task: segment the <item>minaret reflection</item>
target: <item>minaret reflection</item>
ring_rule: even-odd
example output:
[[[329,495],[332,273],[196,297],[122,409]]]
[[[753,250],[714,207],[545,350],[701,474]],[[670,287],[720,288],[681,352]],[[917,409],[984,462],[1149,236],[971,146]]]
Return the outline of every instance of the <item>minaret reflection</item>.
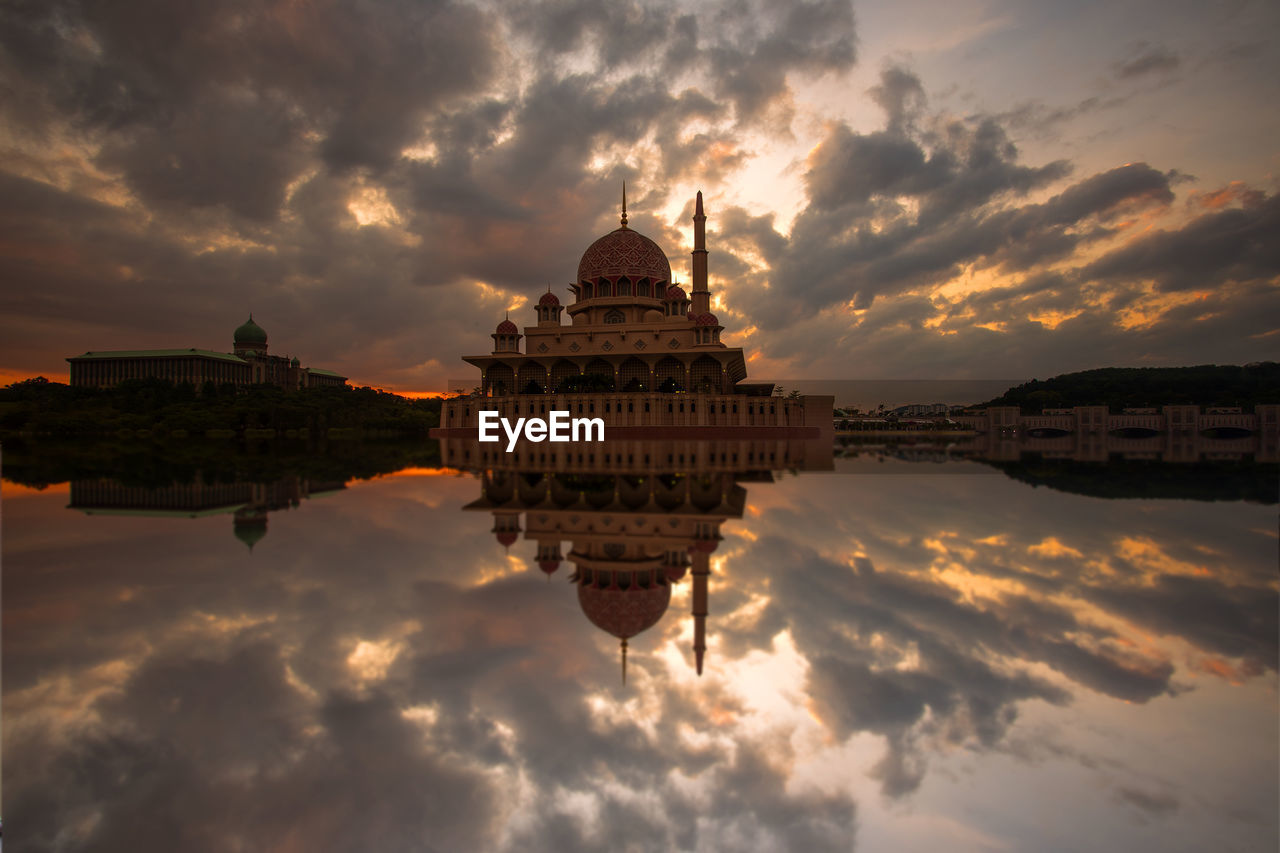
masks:
[[[510,455],[475,442],[449,439],[441,443],[446,466],[472,469],[478,474],[482,496],[464,509],[493,513],[493,534],[508,548],[520,534],[535,543],[534,562],[549,577],[560,569],[562,544],[568,543],[567,559],[574,567],[568,579],[575,587],[580,609],[591,624],[618,639],[622,683],[626,683],[627,651],[634,648],[635,638],[661,622],[670,606],[673,586],[688,581],[693,625],[692,663],[700,676],[706,660],[711,558],[722,540],[722,524],[742,517],[747,505],[744,482],[771,482],[775,470],[831,469],[831,443],[795,440],[698,442],[642,441],[605,442],[589,454],[543,456],[536,465],[530,446]]]

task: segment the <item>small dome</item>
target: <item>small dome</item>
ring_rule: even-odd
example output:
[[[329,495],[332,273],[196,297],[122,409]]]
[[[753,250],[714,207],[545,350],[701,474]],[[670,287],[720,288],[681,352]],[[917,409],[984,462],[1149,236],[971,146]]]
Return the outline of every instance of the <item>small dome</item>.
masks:
[[[496,533],[496,538],[499,543],[505,547],[508,547],[517,542],[518,534],[514,532],[507,531],[505,532]]]
[[[548,291],[540,297],[538,304],[541,306],[559,306],[560,302],[556,295],[550,291]]]
[[[686,567],[681,565],[674,565],[672,566],[665,566],[664,571],[665,575],[668,580],[673,583],[677,582],[683,579],[686,573]]]
[[[709,326],[713,327],[719,325],[718,320],[714,314],[709,313],[705,313],[698,316],[695,321],[697,326]]]
[[[668,301],[686,301],[687,297],[685,291],[680,287],[676,285],[672,285],[666,290],[665,299]]]
[[[236,344],[266,344],[268,339],[267,334],[261,327],[256,324],[250,315],[249,319],[243,324],[235,330],[233,339]]]
[[[296,356],[291,359],[291,366],[296,368],[300,366],[300,360]]]
[[[699,539],[694,542],[690,549],[692,551],[707,553],[712,553],[718,548],[718,541],[713,539]]]
[[[648,323],[659,322],[663,322],[663,315],[661,311],[657,309],[650,308],[643,313],[642,322]]]
[[[538,566],[540,570],[549,575],[557,571],[560,564],[560,560],[538,560]]]
[[[594,282],[599,278],[616,279],[622,276],[630,277],[634,281],[647,277],[654,283],[667,282],[671,279],[670,266],[665,254],[658,245],[648,238],[624,226],[596,240],[582,256],[578,269],[577,280]]]
[[[518,334],[518,328],[515,323],[514,323],[507,318],[496,327],[496,334]]]

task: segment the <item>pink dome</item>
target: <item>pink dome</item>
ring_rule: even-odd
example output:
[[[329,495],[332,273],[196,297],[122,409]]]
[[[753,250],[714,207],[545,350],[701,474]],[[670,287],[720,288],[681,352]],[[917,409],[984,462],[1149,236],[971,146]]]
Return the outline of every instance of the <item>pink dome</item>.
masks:
[[[499,543],[505,547],[508,547],[516,542],[518,538],[517,533],[511,532],[502,532],[496,534],[496,538]]]
[[[676,285],[672,285],[666,290],[665,299],[668,301],[686,301],[687,297],[684,290],[680,287]]]
[[[499,324],[496,329],[496,334],[518,334],[518,326],[508,319],[506,319]]]
[[[538,566],[540,570],[549,575],[557,571],[560,564],[560,560],[538,560]]]
[[[709,313],[705,313],[698,316],[695,321],[697,326],[718,326],[719,324],[718,320],[714,314]]]
[[[541,306],[556,306],[560,305],[558,298],[550,290],[541,296],[538,303]]]
[[[648,588],[632,587],[627,589],[591,587],[579,584],[578,596],[581,609],[593,625],[621,639],[627,639],[651,627],[660,620],[666,611],[670,600],[670,587],[664,584]]]
[[[646,277],[655,283],[670,281],[671,275],[669,263],[663,251],[651,240],[624,226],[596,240],[586,251],[580,261],[577,277],[579,281],[596,281],[599,277],[613,280],[626,275],[634,282]]]
[[[680,581],[686,575],[686,567],[682,566],[666,566],[664,570],[666,578],[672,583]]]

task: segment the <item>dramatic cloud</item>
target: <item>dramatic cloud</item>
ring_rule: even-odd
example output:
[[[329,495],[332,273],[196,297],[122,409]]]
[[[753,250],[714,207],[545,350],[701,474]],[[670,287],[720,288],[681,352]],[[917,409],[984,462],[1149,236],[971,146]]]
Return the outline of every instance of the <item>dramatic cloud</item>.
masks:
[[[947,20],[913,13],[911,49],[866,41],[846,0],[795,3],[549,0],[495,6],[462,2],[309,3],[95,4],[72,1],[9,6],[0,15],[6,238],[0,249],[5,276],[2,374],[65,374],[65,357],[89,349],[196,345],[216,348],[250,309],[267,324],[274,346],[365,381],[406,389],[442,389],[508,308],[520,312],[545,286],[563,287],[585,246],[614,224],[621,181],[631,188],[632,226],[660,241],[684,276],[693,190],[707,191],[713,276],[729,338],[757,354],[756,372],[856,377],[994,375],[1014,351],[1028,371],[1043,374],[1107,364],[1258,360],[1276,324],[1256,307],[1275,297],[1274,190],[1244,153],[1233,170],[1149,141],[1147,109],[1186,125],[1161,98],[1184,97],[1238,149],[1269,101],[1256,73],[1270,55],[1244,11],[1195,50],[1168,32],[1136,44],[1111,35],[1089,56],[1108,73],[1062,88],[1046,78],[1044,91],[986,95],[967,76],[978,56],[1010,57],[1007,16],[949,33]],[[1183,68],[1191,68],[1233,99],[1206,103]],[[1011,14],[1027,29],[1045,25],[1032,8]],[[1077,22],[1056,23],[1060,36],[1080,39]]]

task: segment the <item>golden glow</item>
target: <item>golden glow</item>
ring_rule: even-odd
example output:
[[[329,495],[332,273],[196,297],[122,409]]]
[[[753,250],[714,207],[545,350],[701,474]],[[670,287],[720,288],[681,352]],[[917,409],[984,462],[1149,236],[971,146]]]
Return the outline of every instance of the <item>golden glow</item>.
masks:
[[[1148,538],[1124,537],[1116,545],[1116,551],[1120,558],[1147,570],[1152,575],[1161,574],[1191,576],[1205,576],[1213,574],[1208,567],[1179,560],[1167,554],[1159,544]]]
[[[363,684],[385,679],[387,672],[404,647],[404,642],[390,639],[381,641],[359,640],[346,660],[346,664],[358,681]]]
[[[1064,311],[1049,311],[1027,315],[1029,320],[1040,324],[1050,329],[1055,329],[1062,323],[1081,315],[1084,309],[1075,309]]]
[[[367,185],[360,189],[348,203],[348,209],[361,227],[372,225],[400,225],[402,220],[398,212],[381,186]]]
[[[1078,549],[1064,545],[1055,537],[1048,537],[1038,544],[1027,547],[1028,552],[1042,557],[1055,558],[1067,556],[1082,560],[1084,556]]]
[[[406,468],[384,475],[385,478],[408,478],[431,477],[456,477],[463,476],[464,472],[458,469],[446,468]]]
[[[70,482],[57,483],[42,487],[27,486],[3,479],[0,483],[0,492],[4,499],[16,498],[37,495],[69,495]]]

